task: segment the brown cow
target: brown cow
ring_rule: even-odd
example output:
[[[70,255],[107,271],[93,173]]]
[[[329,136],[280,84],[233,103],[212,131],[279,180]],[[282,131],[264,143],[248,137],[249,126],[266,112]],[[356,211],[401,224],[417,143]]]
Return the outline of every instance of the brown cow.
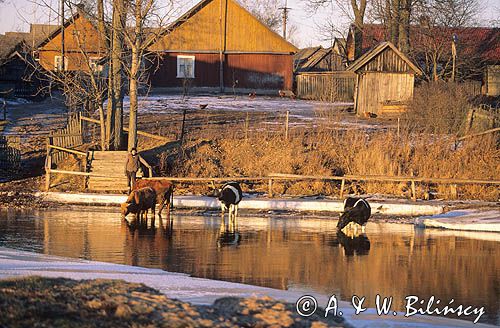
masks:
[[[156,203],[160,206],[158,212],[158,213],[161,218],[161,213],[166,204],[167,208],[167,214],[173,206],[173,185],[170,181],[166,180],[156,180],[140,179],[137,180],[135,189],[137,189],[149,187],[154,189],[156,193]]]
[[[137,215],[140,220],[144,214],[147,220],[147,213],[150,208],[154,219],[155,214],[156,198],[156,191],[152,188],[148,187],[132,191],[128,197],[125,203],[121,203],[121,213],[124,219],[130,212]]]

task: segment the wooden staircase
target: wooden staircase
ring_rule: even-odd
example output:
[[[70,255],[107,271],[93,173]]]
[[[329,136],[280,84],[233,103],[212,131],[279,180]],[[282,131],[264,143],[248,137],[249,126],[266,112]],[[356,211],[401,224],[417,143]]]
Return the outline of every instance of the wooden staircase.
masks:
[[[125,175],[125,166],[127,155],[127,151],[89,151],[87,161],[87,171],[93,174],[89,178],[88,176],[87,185],[88,189],[98,191],[127,191],[127,179]]]

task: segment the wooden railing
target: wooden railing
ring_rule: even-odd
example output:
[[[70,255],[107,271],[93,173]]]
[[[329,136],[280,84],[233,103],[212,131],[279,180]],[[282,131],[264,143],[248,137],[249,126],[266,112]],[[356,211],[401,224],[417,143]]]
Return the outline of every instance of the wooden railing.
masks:
[[[272,173],[267,176],[261,177],[242,177],[210,178],[169,177],[163,177],[147,178],[153,180],[166,180],[183,183],[203,183],[208,182],[213,184],[217,182],[238,181],[242,182],[247,181],[259,181],[268,183],[268,193],[269,197],[273,197],[273,187],[274,181],[296,181],[301,180],[324,181],[341,181],[339,197],[342,198],[344,194],[345,185],[347,181],[382,182],[406,182],[411,184],[411,197],[415,202],[417,198],[416,187],[416,183],[426,183],[450,185],[451,190],[456,193],[456,186],[465,184],[486,185],[500,185],[500,180],[468,179],[431,178],[403,176],[396,177],[392,176],[358,175],[336,176],[315,176]]]
[[[137,135],[138,135],[142,136],[161,141],[166,142],[172,141],[169,138],[158,135],[157,135],[142,131],[137,131]],[[100,124],[102,123],[98,120],[82,116],[79,118],[84,121],[90,122],[91,123]],[[129,129],[124,127],[123,130],[127,132],[129,131]]]

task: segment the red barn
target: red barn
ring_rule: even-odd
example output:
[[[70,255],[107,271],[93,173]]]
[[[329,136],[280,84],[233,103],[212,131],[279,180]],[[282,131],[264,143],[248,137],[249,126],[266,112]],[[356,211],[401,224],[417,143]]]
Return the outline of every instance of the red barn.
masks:
[[[293,55],[298,49],[262,23],[234,0],[203,0],[168,27],[162,35],[148,48],[158,55],[150,77],[152,87],[156,89],[181,89],[188,84],[191,89],[211,91],[237,91],[276,92],[280,90],[291,90],[293,83]]]

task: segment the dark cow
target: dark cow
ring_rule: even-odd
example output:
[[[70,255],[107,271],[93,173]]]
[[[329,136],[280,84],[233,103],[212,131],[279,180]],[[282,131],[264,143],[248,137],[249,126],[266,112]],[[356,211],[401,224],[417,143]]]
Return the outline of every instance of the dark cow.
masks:
[[[155,191],[152,187],[144,188],[132,191],[128,197],[125,203],[121,203],[121,212],[123,219],[130,213],[136,214],[140,220],[144,214],[147,219],[147,212],[151,209],[154,219],[155,213],[155,209],[157,196]]]
[[[360,198],[348,197],[344,202],[344,210],[339,219],[337,226],[338,229],[341,230],[351,223],[355,223],[361,225],[363,230],[367,222],[371,215],[371,207],[365,199]]]
[[[216,196],[221,203],[221,207],[222,215],[223,216],[226,209],[228,209],[230,219],[232,217],[236,218],[238,210],[238,205],[242,199],[243,195],[242,190],[238,182],[227,182],[216,192]]]
[[[170,211],[173,207],[173,185],[170,181],[166,180],[155,180],[139,179],[136,183],[136,189],[146,188],[149,187],[154,189],[156,193],[156,204],[159,204],[158,214],[161,218],[161,213],[164,207],[167,206],[167,213],[170,213]]]

